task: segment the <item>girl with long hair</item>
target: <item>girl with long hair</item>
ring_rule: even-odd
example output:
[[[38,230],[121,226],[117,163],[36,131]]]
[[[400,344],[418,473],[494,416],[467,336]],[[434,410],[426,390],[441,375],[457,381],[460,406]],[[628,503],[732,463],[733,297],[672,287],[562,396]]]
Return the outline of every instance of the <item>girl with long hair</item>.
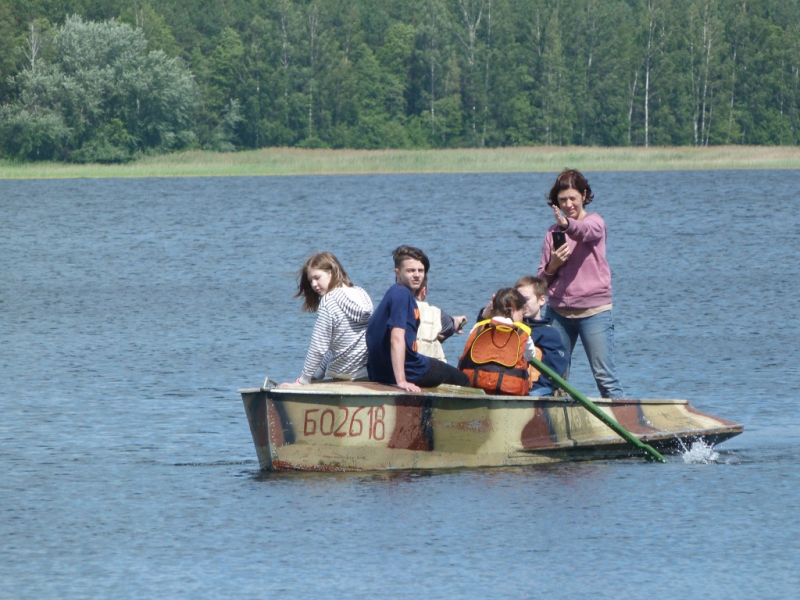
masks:
[[[349,380],[366,378],[367,349],[365,339],[367,325],[373,310],[372,300],[364,289],[353,285],[337,258],[331,252],[321,252],[308,258],[298,274],[298,290],[294,297],[303,297],[303,310],[318,313],[302,372],[296,383],[306,384],[316,379],[328,378]]]

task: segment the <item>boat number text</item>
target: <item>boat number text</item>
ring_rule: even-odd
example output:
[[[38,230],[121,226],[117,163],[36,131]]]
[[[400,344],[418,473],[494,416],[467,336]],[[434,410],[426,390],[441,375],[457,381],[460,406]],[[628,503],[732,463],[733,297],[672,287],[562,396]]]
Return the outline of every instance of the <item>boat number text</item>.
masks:
[[[381,406],[368,408],[364,407],[351,408],[343,407],[320,409],[306,409],[304,419],[304,436],[313,436],[319,434],[324,436],[347,437],[358,437],[366,434],[368,439],[383,440],[385,436],[385,408]]]

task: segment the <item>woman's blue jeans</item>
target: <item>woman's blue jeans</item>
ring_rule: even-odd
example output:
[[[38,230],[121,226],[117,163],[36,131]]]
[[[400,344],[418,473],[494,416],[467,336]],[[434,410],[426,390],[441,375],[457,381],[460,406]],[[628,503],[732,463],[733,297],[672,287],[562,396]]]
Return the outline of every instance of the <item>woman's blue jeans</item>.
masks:
[[[569,349],[571,355],[579,337],[586,352],[595,381],[602,398],[624,398],[624,392],[618,379],[613,353],[613,338],[614,328],[611,311],[606,311],[589,317],[568,319],[559,314],[554,310],[548,308],[547,315],[551,320],[551,324],[560,334],[565,348]]]

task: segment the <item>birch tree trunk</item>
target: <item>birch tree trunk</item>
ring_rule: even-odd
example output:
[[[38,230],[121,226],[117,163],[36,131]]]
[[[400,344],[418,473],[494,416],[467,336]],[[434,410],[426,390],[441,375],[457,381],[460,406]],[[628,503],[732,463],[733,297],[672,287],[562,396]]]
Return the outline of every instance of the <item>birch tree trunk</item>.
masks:
[[[291,50],[292,46],[290,32],[290,6],[288,0],[282,0],[278,5],[281,42],[279,59],[280,69],[283,76],[283,93],[285,105],[288,107],[291,87]],[[291,129],[291,111],[287,109],[284,116],[286,129]]]
[[[29,25],[29,33],[26,39],[27,47],[23,49],[26,57],[28,61],[28,65],[31,70],[35,69],[37,59],[41,50],[42,40],[40,32],[35,23],[31,22]]]
[[[477,131],[478,97],[476,80],[477,68],[477,48],[478,32],[483,16],[483,12],[486,2],[492,0],[458,0],[459,14],[461,23],[464,28],[463,32],[456,29],[455,34],[464,49],[466,64],[465,99],[470,117],[470,128],[474,142],[478,141]]]
[[[480,146],[484,148],[486,139],[488,120],[489,122],[489,105],[490,67],[492,48],[491,28],[492,24],[492,0],[487,0],[487,22],[486,47],[484,65],[484,78],[482,94],[483,115],[482,118],[482,130]]]
[[[308,85],[308,138],[314,138],[314,100],[318,50],[319,18],[319,6],[317,2],[312,2],[308,9],[309,60],[310,71]]]
[[[634,72],[633,82],[630,87],[628,118],[628,145],[632,145],[632,134],[633,114],[639,71],[638,67]]]
[[[643,91],[644,95],[643,103],[644,115],[644,146],[649,148],[649,128],[650,124],[649,119],[650,88],[651,74],[654,54],[656,22],[655,17],[655,10],[653,6],[653,0],[648,0],[647,5],[647,38],[644,56],[644,87]]]

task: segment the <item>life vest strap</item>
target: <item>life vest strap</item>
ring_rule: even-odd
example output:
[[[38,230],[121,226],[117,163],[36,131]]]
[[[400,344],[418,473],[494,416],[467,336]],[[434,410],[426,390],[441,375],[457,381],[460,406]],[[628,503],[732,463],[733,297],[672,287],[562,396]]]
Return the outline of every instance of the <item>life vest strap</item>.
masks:
[[[478,371],[492,372],[500,374],[502,376],[503,374],[527,379],[529,372],[527,369],[511,368],[496,364],[491,363],[481,364],[475,364],[470,361],[465,360],[460,366],[461,369],[474,369],[476,381]]]

